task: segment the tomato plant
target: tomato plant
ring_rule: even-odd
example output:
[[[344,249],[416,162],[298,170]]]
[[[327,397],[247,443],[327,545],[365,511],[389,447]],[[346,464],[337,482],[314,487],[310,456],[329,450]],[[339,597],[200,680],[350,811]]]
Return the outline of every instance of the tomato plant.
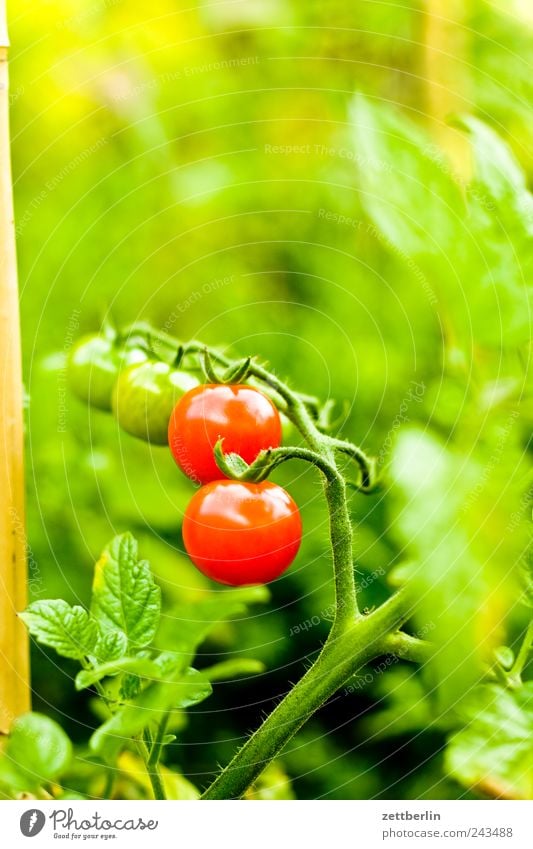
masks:
[[[292,498],[283,488],[269,482],[254,484],[232,481],[215,481],[201,488],[191,499],[184,515],[183,534],[185,547],[194,564],[206,575],[221,583],[235,586],[270,582],[282,574],[295,558],[301,543],[302,528],[299,510]]]
[[[246,462],[251,463],[263,449],[274,448],[280,446],[282,428],[279,414],[274,405],[266,395],[252,386],[206,384],[191,390],[178,402],[171,416],[168,428],[168,438],[171,451],[178,465],[187,476],[201,483],[206,483],[221,478],[221,472],[214,459],[213,450],[219,439],[224,439],[224,451],[239,454]]]

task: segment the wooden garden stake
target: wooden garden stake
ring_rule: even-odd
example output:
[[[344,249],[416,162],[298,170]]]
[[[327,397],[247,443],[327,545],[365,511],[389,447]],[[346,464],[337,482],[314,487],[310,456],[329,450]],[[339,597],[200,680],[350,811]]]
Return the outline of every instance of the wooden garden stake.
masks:
[[[14,718],[30,708],[28,641],[26,630],[15,614],[25,608],[27,578],[24,503],[23,432],[23,405],[19,313],[9,136],[8,44],[5,0],[0,0],[0,733],[6,734]]]

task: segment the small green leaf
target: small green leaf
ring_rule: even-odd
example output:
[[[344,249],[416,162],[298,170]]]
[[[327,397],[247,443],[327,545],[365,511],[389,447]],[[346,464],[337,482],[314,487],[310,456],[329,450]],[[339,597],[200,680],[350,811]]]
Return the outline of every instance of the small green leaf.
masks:
[[[265,670],[265,665],[261,662],[253,659],[243,658],[237,658],[230,660],[221,662],[210,667],[202,669],[202,674],[211,682],[234,679],[233,678],[252,675],[259,674]]]
[[[65,601],[59,600],[41,600],[33,603],[20,616],[37,642],[53,648],[61,655],[69,658],[80,659],[93,653],[97,641],[98,633],[97,624],[83,608],[79,606],[72,607]]]
[[[126,635],[122,631],[112,630],[108,630],[100,635],[96,644],[94,655],[99,663],[104,663],[122,658],[126,655],[128,647],[128,643]]]
[[[177,738],[178,737],[174,734],[167,734],[163,737],[162,741],[164,746],[168,745],[174,742]]]
[[[450,737],[445,756],[445,769],[464,786],[477,788],[490,795],[516,799],[530,799],[533,794],[533,682],[529,682],[519,689],[512,692],[497,685],[485,685],[475,688],[465,699],[460,713],[467,726]]]
[[[94,578],[91,611],[103,629],[117,629],[125,634],[131,647],[140,647],[148,645],[153,639],[159,622],[160,610],[160,591],[153,579],[148,562],[138,560],[138,544],[129,532],[114,538],[106,548],[96,565]]]
[[[127,701],[133,699],[142,691],[142,680],[138,675],[132,674],[125,674],[121,682],[120,691],[120,699]]]
[[[114,661],[109,662],[88,670],[83,670],[76,675],[75,684],[77,690],[82,690],[91,686],[106,677],[112,676],[122,672],[128,672],[140,676],[151,678],[158,678],[160,675],[160,669],[157,664],[150,660],[136,657],[125,657]]]
[[[72,758],[72,747],[69,739],[59,725],[47,717],[37,713],[27,713],[16,719],[13,724],[4,750],[0,759],[0,781],[18,790],[33,790],[45,783],[56,779],[64,773],[69,766]]]
[[[510,670],[513,665],[514,661],[514,653],[512,649],[508,646],[499,646],[494,650],[494,654],[497,661],[505,670]]]
[[[507,144],[503,141],[491,127],[473,116],[466,115],[461,117],[457,123],[469,133],[475,154],[476,172],[477,180],[485,185],[491,192],[495,198],[503,198],[526,191],[526,180],[523,172]]]

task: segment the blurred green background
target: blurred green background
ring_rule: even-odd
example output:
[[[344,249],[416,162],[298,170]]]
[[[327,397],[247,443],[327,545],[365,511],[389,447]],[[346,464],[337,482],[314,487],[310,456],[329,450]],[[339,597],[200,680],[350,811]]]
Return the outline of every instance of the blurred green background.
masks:
[[[422,676],[402,663],[334,699],[291,743],[282,760],[298,798],[455,798],[471,792],[443,771],[443,748],[459,697],[476,683],[486,647],[516,640],[527,619],[518,599],[518,570],[527,542],[528,440],[531,429],[530,300],[526,289],[532,217],[525,186],[531,169],[533,78],[529,62],[533,16],[526,3],[358,2],[289,0],[134,4],[118,0],[21,0],[11,8],[11,118],[27,410],[30,585],[34,596],[87,601],[94,559],[113,533],[133,529],[162,584],[170,624],[173,605],[194,600],[208,584],[182,554],[181,515],[192,490],[164,449],[149,447],[120,432],[112,418],[84,407],[67,393],[64,360],[76,338],[110,317],[119,325],[144,318],[182,339],[199,338],[236,354],[259,354],[299,389],[338,400],[342,431],[393,468],[382,493],[352,498],[363,606],[378,604],[410,569],[417,573],[426,602],[412,630],[436,633],[445,646],[435,666]],[[222,628],[202,649],[198,666],[237,651],[265,661],[268,671],[255,679],[218,685],[211,700],[193,710],[170,755],[186,776],[202,787],[289,685],[325,639],[333,594],[324,506],[317,477],[296,465],[276,475],[301,505],[305,529],[304,548],[289,573],[273,585],[271,603]],[[63,722],[74,739],[84,739],[94,722],[86,693],[75,694],[70,668],[39,647],[32,654],[35,706]],[[473,114],[497,131],[517,158],[508,162],[478,128],[479,158],[451,116]],[[320,624],[294,631],[315,615]]]

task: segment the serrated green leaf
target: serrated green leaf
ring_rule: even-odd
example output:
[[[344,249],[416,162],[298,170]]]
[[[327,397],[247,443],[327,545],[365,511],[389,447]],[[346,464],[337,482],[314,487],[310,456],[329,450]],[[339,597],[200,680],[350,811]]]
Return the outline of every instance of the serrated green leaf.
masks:
[[[112,676],[122,672],[128,672],[140,676],[150,678],[156,678],[160,677],[161,671],[157,664],[150,660],[136,657],[124,657],[114,661],[109,662],[88,670],[83,670],[76,675],[75,684],[78,691],[89,687],[106,677]]]
[[[189,669],[184,673],[180,671],[174,681],[170,676],[168,680],[152,683],[129,703],[118,711],[91,736],[90,748],[97,754],[109,761],[114,761],[120,751],[131,738],[141,734],[149,724],[158,722],[164,714],[172,710],[182,709],[201,702],[211,694],[212,690],[210,683],[197,670]]]
[[[138,544],[130,533],[125,533],[114,538],[106,548],[96,565],[94,578],[91,611],[103,629],[117,629],[125,634],[130,647],[140,647],[148,645],[153,639],[159,622],[160,610],[160,589],[154,582],[148,562],[138,560]]]
[[[474,119],[465,119],[477,153],[477,179],[461,188],[445,156],[416,125],[399,112],[358,94],[352,108],[353,135],[358,156],[362,204],[394,254],[409,265],[416,256],[416,267],[427,301],[438,304],[446,298],[446,312],[458,338],[469,343],[473,332],[477,342],[492,348],[525,344],[530,340],[530,317],[533,305],[530,281],[532,268],[533,200],[525,188],[525,178],[510,151],[492,130]]]
[[[360,178],[363,189],[363,203],[378,227],[402,255],[431,255],[438,258],[453,246],[457,233],[454,215],[462,207],[460,191],[442,154],[431,146],[427,136],[398,112],[359,94],[354,98],[351,111],[352,132],[358,156]]]
[[[130,674],[125,674],[121,682],[120,691],[120,698],[123,700],[128,701],[135,698],[142,690],[142,680],[138,675]]]
[[[95,648],[94,654],[98,663],[104,663],[122,658],[126,655],[128,648],[128,643],[126,635],[122,631],[114,630],[107,630],[99,635]]]
[[[73,607],[63,600],[41,600],[32,603],[24,613],[19,614],[31,633],[39,643],[53,648],[62,656],[75,659],[80,659],[93,653],[97,642],[98,634],[98,627],[96,621],[80,606]]]
[[[66,771],[72,759],[72,746],[68,737],[57,723],[45,716],[38,713],[27,713],[16,719],[13,724],[4,750],[0,759],[0,781],[17,790],[34,790],[42,784],[56,779]]]
[[[490,795],[516,799],[532,799],[533,793],[533,682],[529,682],[519,689],[512,692],[497,685],[486,685],[475,688],[462,704],[461,715],[467,726],[450,737],[445,756],[445,770],[463,785],[476,788]]]

